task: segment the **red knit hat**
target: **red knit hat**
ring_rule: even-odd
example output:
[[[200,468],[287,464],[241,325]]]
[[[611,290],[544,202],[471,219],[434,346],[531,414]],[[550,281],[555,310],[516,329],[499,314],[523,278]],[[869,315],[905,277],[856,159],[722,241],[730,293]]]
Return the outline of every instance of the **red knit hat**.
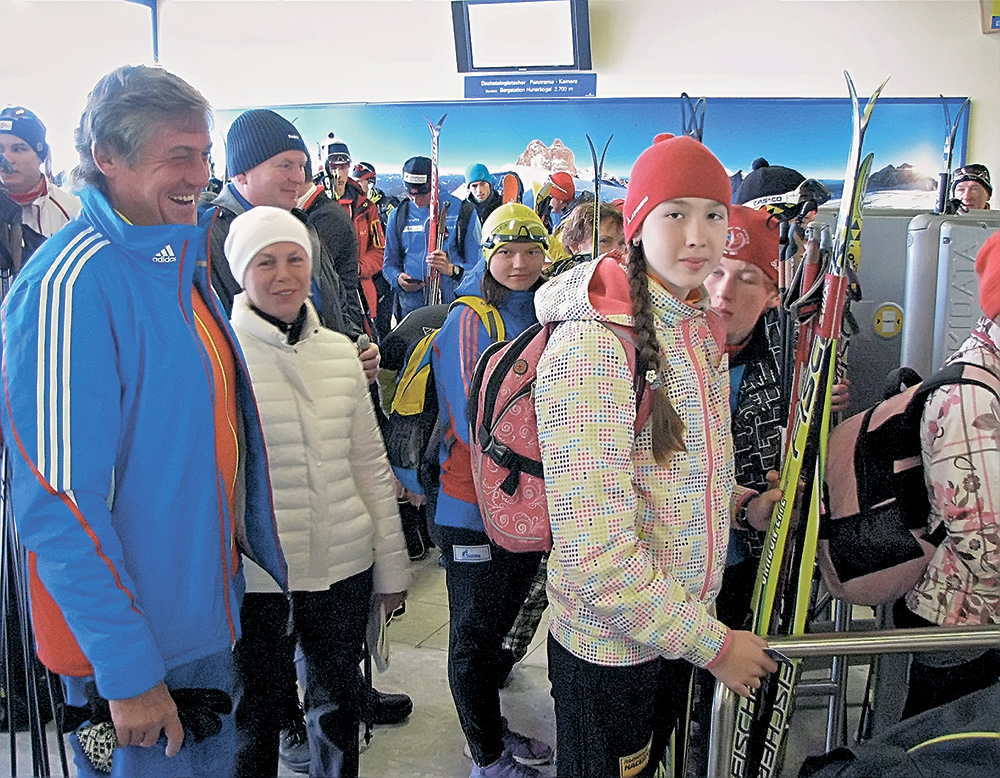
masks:
[[[765,210],[756,210],[739,205],[732,205],[729,210],[729,225],[724,256],[728,258],[747,262],[759,268],[773,281],[778,282],[779,234],[777,224]]]
[[[575,185],[572,177],[567,172],[558,172],[550,175],[552,196],[559,200],[568,201],[572,201],[575,197]]]
[[[979,276],[979,293],[981,310],[991,319],[996,319],[1000,313],[1000,231],[993,233],[978,252],[975,263],[976,272]]]
[[[728,208],[732,198],[732,186],[725,169],[719,161],[704,145],[687,136],[678,137],[668,134],[657,135],[653,144],[640,155],[633,167],[628,184],[624,208],[625,238],[629,241],[650,211],[664,201],[686,197],[700,197],[720,202]]]

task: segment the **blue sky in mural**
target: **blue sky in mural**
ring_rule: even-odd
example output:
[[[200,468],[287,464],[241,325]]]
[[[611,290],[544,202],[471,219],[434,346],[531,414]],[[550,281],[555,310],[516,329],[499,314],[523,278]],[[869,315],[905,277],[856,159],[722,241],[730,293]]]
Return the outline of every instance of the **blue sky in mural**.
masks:
[[[511,166],[532,140],[539,139],[549,146],[556,137],[575,153],[577,167],[592,167],[585,135],[589,133],[599,147],[614,133],[604,170],[611,175],[626,178],[633,162],[657,132],[681,132],[681,111],[679,98],[582,98],[553,101],[500,102],[471,100],[459,102],[339,104],[275,107],[283,115],[294,121],[313,151],[332,129],[348,143],[354,160],[372,162],[380,173],[398,173],[405,158],[429,153],[430,143],[425,118],[435,121],[447,113],[441,139],[441,172],[461,173],[471,162],[482,162],[493,171]],[[851,126],[849,99],[708,98],[703,139],[730,171],[749,171],[752,161],[760,156],[818,178],[841,179],[848,156]],[[911,164],[930,177],[941,171],[945,126],[940,98],[882,98],[875,108],[864,147],[875,154],[874,171],[891,165]],[[955,149],[955,166],[963,162],[968,122],[963,119]],[[217,117],[218,134],[222,136],[239,110],[218,110]],[[953,115],[963,101],[959,98],[947,98]]]

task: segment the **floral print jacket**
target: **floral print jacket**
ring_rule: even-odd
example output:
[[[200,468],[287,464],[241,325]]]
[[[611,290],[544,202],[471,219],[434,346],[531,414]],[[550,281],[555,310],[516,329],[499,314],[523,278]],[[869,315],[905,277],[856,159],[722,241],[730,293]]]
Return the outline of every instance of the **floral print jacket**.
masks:
[[[976,385],[953,385],[934,392],[925,404],[921,427],[922,456],[931,508],[928,527],[932,532],[943,522],[948,533],[931,559],[924,577],[905,598],[908,609],[939,626],[1000,623],[1000,449],[1000,401],[991,391]],[[996,390],[1000,393],[1000,325],[985,316],[978,321],[970,336],[948,361],[981,365],[997,378]]]

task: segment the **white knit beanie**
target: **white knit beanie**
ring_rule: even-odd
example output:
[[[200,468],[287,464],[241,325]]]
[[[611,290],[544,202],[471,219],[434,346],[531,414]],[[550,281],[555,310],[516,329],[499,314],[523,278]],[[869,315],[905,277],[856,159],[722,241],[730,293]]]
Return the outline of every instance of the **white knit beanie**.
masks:
[[[312,251],[310,238],[306,226],[288,210],[269,206],[257,206],[237,216],[232,223],[224,245],[225,254],[230,266],[233,276],[242,287],[245,272],[251,261],[261,250],[275,243],[290,242],[301,246],[312,262]]]

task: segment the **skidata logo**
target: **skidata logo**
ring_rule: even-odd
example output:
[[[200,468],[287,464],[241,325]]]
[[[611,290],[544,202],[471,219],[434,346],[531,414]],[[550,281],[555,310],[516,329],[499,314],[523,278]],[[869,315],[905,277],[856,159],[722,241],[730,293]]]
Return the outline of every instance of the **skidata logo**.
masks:
[[[176,261],[176,257],[171,246],[168,244],[153,256],[152,261],[156,263],[168,263]]]

